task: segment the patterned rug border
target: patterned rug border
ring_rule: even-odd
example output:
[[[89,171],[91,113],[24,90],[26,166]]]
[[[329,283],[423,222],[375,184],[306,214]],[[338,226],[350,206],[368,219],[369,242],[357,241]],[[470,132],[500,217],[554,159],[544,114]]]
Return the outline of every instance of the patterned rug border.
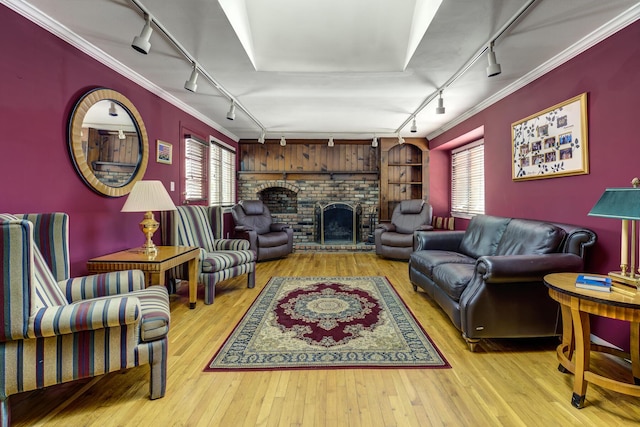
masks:
[[[245,312],[224,341],[216,351],[203,370],[203,372],[275,371],[280,370],[303,370],[368,369],[450,369],[451,366],[424,328],[417,319],[412,311],[398,293],[390,280],[385,276],[272,276]],[[212,363],[225,348],[235,335],[241,325],[246,322],[248,316],[270,288],[271,283],[279,279],[289,279],[310,280],[320,282],[338,282],[342,280],[381,279],[387,283],[389,288],[410,319],[421,332],[443,363],[436,365],[372,365],[360,365],[356,364],[350,365],[330,365],[290,366],[285,365],[262,367],[211,367]]]

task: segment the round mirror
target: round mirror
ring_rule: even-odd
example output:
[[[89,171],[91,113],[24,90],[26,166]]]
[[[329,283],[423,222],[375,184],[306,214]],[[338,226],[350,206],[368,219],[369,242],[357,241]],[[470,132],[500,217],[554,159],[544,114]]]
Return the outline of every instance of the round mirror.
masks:
[[[82,96],[73,109],[69,123],[68,135],[70,154],[76,169],[86,184],[95,191],[106,196],[117,197],[129,194],[135,182],[143,178],[148,162],[149,152],[147,132],[141,117],[134,105],[123,95],[111,89],[95,89]]]

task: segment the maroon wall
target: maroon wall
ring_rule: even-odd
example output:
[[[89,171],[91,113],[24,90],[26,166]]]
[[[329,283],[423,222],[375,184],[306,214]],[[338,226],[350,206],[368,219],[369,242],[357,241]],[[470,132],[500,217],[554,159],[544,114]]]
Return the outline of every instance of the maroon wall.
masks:
[[[70,215],[70,236],[71,268],[74,275],[86,273],[86,260],[92,257],[143,244],[144,238],[137,225],[142,218],[142,213],[120,213],[125,198],[108,198],[93,192],[76,173],[67,148],[66,126],[73,106],[82,94],[95,87],[106,87],[118,91],[131,100],[141,114],[149,136],[150,159],[144,179],[159,179],[169,191],[171,181],[175,182],[176,191],[170,193],[176,205],[180,201],[181,143],[181,135],[192,133],[207,139],[211,134],[234,146],[238,145],[217,131],[108,68],[4,6],[0,5],[0,121],[1,137],[0,174],[3,183],[0,187],[0,212],[18,213],[63,211]],[[157,138],[172,143],[174,152],[173,165],[155,163]]]
[[[430,176],[430,189],[449,188],[448,176],[444,172],[449,166],[449,156],[437,150],[457,137],[484,125],[485,145],[485,170],[486,214],[547,220],[581,225],[593,229],[598,235],[598,245],[589,253],[587,270],[598,274],[619,269],[620,221],[586,216],[606,187],[629,187],[633,177],[640,176],[640,138],[636,129],[640,118],[640,20],[622,30],[568,62],[432,140],[430,162],[432,169],[439,172]],[[511,178],[511,124],[530,115],[584,92],[588,93],[588,134],[590,173],[586,175],[514,182]],[[599,319],[594,328],[596,334],[622,347],[628,348],[628,327],[610,322]],[[432,201],[435,211],[449,212],[449,197]]]

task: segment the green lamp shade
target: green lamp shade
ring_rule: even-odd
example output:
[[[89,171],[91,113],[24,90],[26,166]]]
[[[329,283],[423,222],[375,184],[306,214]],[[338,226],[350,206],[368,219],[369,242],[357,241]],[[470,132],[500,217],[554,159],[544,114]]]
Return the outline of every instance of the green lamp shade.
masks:
[[[636,220],[640,220],[640,188],[610,188],[605,190],[602,196],[591,210],[588,215],[593,216],[621,219]]]

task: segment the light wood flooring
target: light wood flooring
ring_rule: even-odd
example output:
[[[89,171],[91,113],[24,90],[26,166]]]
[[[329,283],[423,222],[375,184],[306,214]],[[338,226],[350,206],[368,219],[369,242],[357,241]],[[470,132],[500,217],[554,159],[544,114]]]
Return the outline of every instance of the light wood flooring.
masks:
[[[452,325],[446,315],[421,292],[414,292],[409,281],[406,262],[384,260],[371,253],[295,253],[285,259],[258,263],[255,289],[246,289],[246,276],[222,282],[217,288],[215,304],[205,306],[200,295],[196,309],[189,311],[187,293],[181,289],[172,299],[167,391],[164,398],[153,401],[148,400],[148,367],[144,366],[98,377],[11,396],[12,426],[234,426],[363,426],[623,426],[640,424],[640,398],[627,396],[589,385],[585,408],[578,410],[570,405],[573,375],[559,373],[555,352],[558,339],[482,341],[478,352],[470,353],[460,334]],[[202,370],[264,286],[271,276],[387,276],[451,365],[452,369],[373,369],[206,373]],[[606,371],[630,380],[629,366],[605,356],[592,358]]]

